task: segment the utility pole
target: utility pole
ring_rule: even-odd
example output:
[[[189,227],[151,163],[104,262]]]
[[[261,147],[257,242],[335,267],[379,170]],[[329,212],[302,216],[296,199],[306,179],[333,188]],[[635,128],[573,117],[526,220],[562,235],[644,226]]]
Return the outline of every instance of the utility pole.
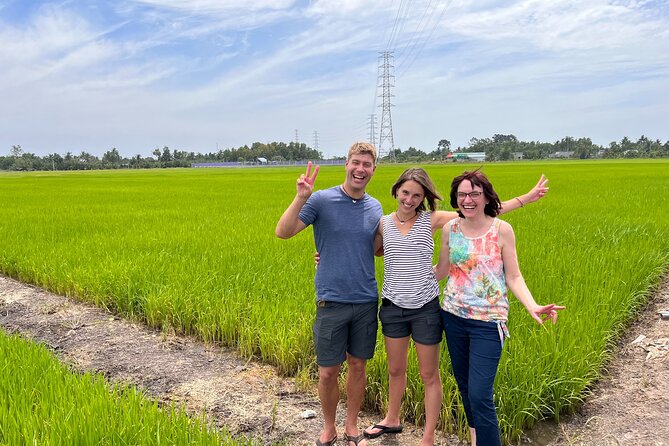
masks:
[[[295,129],[295,145],[298,146],[299,146],[299,140],[298,133],[298,129]]]
[[[380,77],[382,92],[381,97],[383,102],[380,106],[382,109],[379,139],[378,145],[379,157],[387,156],[389,161],[395,162],[395,152],[393,131],[392,127],[391,108],[392,106],[391,97],[395,96],[391,93],[391,87],[394,87],[394,76],[390,71],[395,68],[392,63],[393,57],[393,51],[381,52],[381,64],[379,68],[382,73]]]
[[[370,114],[368,118],[369,140],[369,141],[372,145],[376,146],[376,122],[377,124],[376,114]]]
[[[317,152],[319,149],[319,144],[318,135],[318,131],[314,131],[313,134],[314,143],[313,147]]]

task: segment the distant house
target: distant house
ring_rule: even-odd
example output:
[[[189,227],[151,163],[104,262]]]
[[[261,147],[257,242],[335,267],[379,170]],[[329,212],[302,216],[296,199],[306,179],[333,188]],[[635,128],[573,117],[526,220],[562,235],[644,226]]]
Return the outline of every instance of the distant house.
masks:
[[[266,158],[262,157],[257,157],[256,160],[257,164],[264,165],[268,164],[268,160]]]
[[[524,153],[522,152],[512,152],[513,160],[520,160],[524,159]]]
[[[470,161],[481,162],[485,161],[486,156],[485,152],[457,152],[453,154],[453,158],[459,161]]]
[[[552,153],[554,154],[549,154],[549,158],[569,158],[573,157],[574,152],[572,151],[559,151],[557,152]]]

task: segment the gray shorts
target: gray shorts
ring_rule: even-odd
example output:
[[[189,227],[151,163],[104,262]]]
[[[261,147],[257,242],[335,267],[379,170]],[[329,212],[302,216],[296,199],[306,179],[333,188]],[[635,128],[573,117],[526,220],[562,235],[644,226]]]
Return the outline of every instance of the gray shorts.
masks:
[[[399,307],[387,299],[382,299],[382,304],[378,314],[382,324],[382,331],[385,336],[391,338],[403,338],[409,336],[413,338],[414,342],[425,345],[433,345],[441,342],[443,332],[440,313],[439,297],[436,297],[418,309],[407,309]]]
[[[319,366],[327,367],[342,364],[346,359],[346,352],[357,358],[368,360],[372,358],[375,350],[378,324],[377,315],[378,303],[353,304],[318,301],[317,306],[316,319],[313,326],[314,340],[317,362]]]

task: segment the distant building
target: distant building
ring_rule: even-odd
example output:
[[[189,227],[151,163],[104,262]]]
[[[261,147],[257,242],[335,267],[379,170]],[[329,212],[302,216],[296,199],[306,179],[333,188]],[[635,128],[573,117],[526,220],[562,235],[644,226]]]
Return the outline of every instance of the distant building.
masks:
[[[455,152],[449,159],[455,158],[458,161],[470,161],[481,162],[485,161],[486,156],[485,152]]]
[[[554,154],[549,154],[549,158],[569,158],[573,157],[574,153],[573,151],[559,151],[557,152],[552,153]]]
[[[268,160],[266,158],[262,157],[258,157],[257,159],[256,157],[256,162],[261,165],[263,165],[268,164]]]
[[[513,160],[520,160],[524,159],[524,153],[522,152],[512,152]]]

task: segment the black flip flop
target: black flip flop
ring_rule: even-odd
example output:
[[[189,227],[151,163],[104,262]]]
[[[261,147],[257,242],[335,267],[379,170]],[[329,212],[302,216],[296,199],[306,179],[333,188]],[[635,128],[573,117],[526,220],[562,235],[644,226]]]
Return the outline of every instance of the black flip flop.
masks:
[[[392,434],[401,433],[403,429],[402,425],[391,427],[379,424],[376,424],[367,429],[377,429],[380,431],[373,433],[368,433],[366,428],[363,432],[366,438],[373,439],[385,434]]]

